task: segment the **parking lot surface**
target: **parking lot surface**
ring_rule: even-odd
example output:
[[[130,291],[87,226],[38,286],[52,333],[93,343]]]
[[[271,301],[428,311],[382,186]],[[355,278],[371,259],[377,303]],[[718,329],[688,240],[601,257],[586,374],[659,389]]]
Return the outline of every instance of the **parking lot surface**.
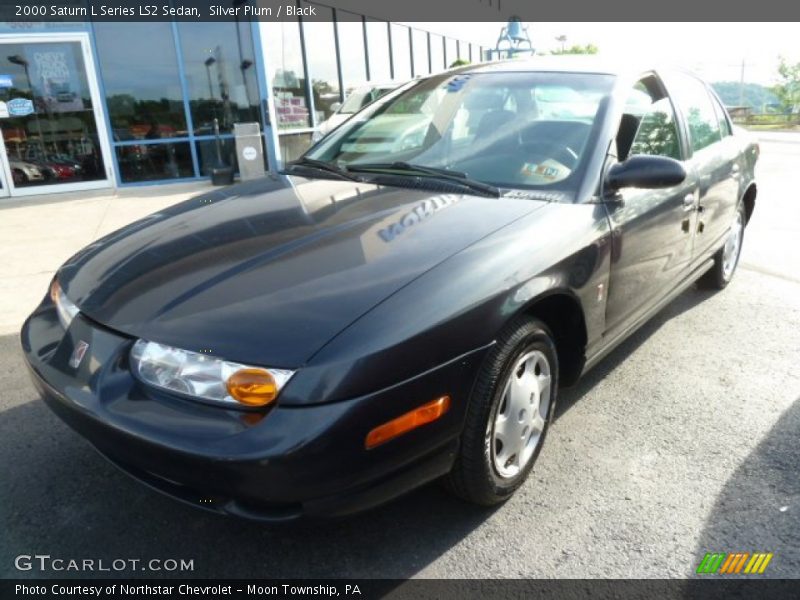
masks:
[[[23,364],[14,327],[0,337],[0,577],[82,576],[309,577],[488,577],[651,578],[692,576],[705,552],[774,552],[765,576],[800,577],[800,208],[800,134],[763,135],[757,207],[746,233],[742,262],[733,283],[720,294],[689,289],[604,360],[574,388],[562,391],[556,420],[528,483],[507,504],[493,510],[478,509],[451,498],[435,484],[352,519],[271,526],[218,517],[177,503],[139,485],[117,471],[48,410],[35,395]],[[45,554],[66,559],[193,559],[192,573],[143,572],[95,573],[17,571],[13,561],[19,554]],[[14,293],[7,281],[2,294]]]

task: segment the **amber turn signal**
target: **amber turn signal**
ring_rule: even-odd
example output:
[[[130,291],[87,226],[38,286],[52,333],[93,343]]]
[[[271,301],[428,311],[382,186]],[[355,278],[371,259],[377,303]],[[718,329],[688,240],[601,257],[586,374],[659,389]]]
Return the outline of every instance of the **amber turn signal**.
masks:
[[[229,395],[240,403],[249,406],[264,406],[274,401],[277,396],[278,390],[275,380],[271,374],[264,369],[248,368],[238,370],[227,379],[226,385]]]
[[[49,291],[50,299],[54,305],[58,305],[61,297],[61,289],[58,281],[54,278],[51,283]]]
[[[419,407],[371,430],[367,436],[365,442],[366,449],[370,449],[389,441],[416,428],[437,420],[445,414],[450,406],[450,396],[444,396]]]

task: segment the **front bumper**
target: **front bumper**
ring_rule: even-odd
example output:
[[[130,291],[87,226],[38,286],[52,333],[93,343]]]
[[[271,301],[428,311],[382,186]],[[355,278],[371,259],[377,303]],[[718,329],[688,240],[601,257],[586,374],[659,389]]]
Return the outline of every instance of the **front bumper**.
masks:
[[[175,498],[207,510],[267,521],[290,520],[301,516],[344,515],[377,505],[446,473],[452,467],[472,381],[485,352],[482,348],[388,389],[346,401],[303,407],[283,407],[279,404],[266,413],[232,410],[206,405],[149,388],[132,377],[128,368],[128,353],[134,340],[77,315],[65,333],[47,300],[22,326],[22,346],[36,387],[51,409],[117,466],[148,485]],[[452,397],[451,409],[439,420],[367,452],[363,446],[370,429],[445,393]],[[69,366],[69,358],[79,340],[90,345],[77,370]]]

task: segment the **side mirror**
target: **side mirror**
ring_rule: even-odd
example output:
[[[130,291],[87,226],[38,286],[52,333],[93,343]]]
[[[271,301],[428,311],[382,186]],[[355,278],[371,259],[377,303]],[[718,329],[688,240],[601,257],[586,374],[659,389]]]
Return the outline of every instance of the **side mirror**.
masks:
[[[337,112],[341,108],[342,104],[341,102],[335,102],[330,105],[330,110],[333,112]]]
[[[661,156],[639,155],[634,155],[623,162],[612,165],[607,172],[605,186],[606,190],[615,191],[628,187],[634,187],[652,189],[672,187],[683,182],[687,175],[686,170],[680,162],[671,158]]]

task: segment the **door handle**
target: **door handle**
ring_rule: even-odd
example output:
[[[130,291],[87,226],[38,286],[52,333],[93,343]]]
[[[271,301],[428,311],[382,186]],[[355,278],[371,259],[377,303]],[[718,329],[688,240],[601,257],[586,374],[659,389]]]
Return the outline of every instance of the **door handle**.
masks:
[[[683,207],[684,211],[689,211],[695,209],[695,194],[696,193],[692,192],[685,195],[683,199]]]

